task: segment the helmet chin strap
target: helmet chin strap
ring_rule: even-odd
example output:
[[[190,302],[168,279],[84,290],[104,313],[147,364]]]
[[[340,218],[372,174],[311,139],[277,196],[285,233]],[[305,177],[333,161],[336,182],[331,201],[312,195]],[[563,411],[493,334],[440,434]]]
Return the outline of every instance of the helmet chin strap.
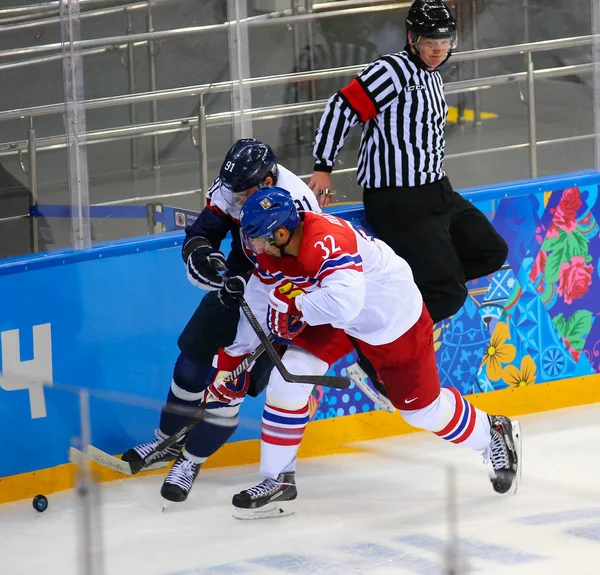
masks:
[[[284,253],[285,248],[289,245],[293,237],[295,230],[288,230],[289,232],[289,236],[285,243],[281,244],[274,243],[273,246],[279,249],[281,258],[282,257],[287,254]]]

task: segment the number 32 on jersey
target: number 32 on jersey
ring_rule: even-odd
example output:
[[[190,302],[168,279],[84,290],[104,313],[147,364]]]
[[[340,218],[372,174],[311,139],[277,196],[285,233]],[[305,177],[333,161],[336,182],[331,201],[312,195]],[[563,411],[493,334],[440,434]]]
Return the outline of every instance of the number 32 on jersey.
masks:
[[[319,247],[323,250],[324,254],[322,257],[324,261],[325,260],[329,259],[329,256],[341,251],[341,248],[336,245],[334,237],[331,235],[326,235],[323,239],[323,241],[317,241],[314,245],[315,248]]]

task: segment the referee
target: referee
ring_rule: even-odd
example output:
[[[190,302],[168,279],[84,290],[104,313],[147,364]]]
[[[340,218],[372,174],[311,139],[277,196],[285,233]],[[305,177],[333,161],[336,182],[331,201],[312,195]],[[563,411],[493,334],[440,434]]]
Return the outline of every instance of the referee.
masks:
[[[414,0],[406,18],[407,43],[403,51],[383,56],[369,65],[352,81],[329,99],[316,134],[314,172],[308,185],[317,193],[332,188],[330,173],[350,128],[359,123],[363,125],[356,178],[364,190],[365,217],[375,233],[409,263],[433,321],[438,322],[453,315],[461,308],[467,296],[466,282],[493,273],[505,263],[508,250],[506,243],[489,222],[484,214],[454,191],[443,169],[445,143],[444,130],[448,110],[438,67],[447,61],[456,42],[456,22],[447,5],[440,0]],[[322,203],[328,203],[330,196],[326,194]]]

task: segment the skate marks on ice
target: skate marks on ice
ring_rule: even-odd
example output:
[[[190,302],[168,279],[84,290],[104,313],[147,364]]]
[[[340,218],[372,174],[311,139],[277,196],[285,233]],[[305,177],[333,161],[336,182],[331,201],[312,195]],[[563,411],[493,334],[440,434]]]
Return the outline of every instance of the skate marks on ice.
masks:
[[[554,525],[559,526],[560,530],[566,535],[594,541],[600,543],[600,507],[591,507],[593,508],[575,509],[558,512],[551,512],[538,514],[531,516],[520,518],[520,522],[527,525]]]
[[[393,574],[401,573],[423,575],[440,575],[444,574],[442,559],[446,544],[445,539],[422,533],[378,541],[359,541],[336,548],[322,548],[315,555],[303,554],[279,554],[267,555],[241,562],[229,563],[183,571],[172,572],[167,575],[257,575],[261,573],[282,573],[290,575],[346,575],[370,573]],[[497,568],[502,568],[502,573],[512,573],[510,566],[528,567],[535,562],[544,562],[548,568],[548,558],[518,550],[474,540],[464,539],[461,543],[461,549],[466,556],[468,572],[497,573]]]
[[[600,508],[579,508],[554,513],[543,513],[513,518],[509,522],[499,521],[495,528],[513,532],[514,545],[502,545],[488,542],[495,537],[495,532],[487,525],[485,537],[460,537],[460,549],[466,558],[467,572],[480,573],[484,575],[507,574],[519,574],[560,575],[575,560],[588,564],[589,570],[581,568],[578,573],[596,573],[592,559],[600,551],[599,547],[573,545],[565,535],[591,540],[600,545],[600,530],[597,522],[600,518]],[[265,573],[295,575],[327,575],[398,574],[439,575],[444,574],[442,558],[446,544],[444,536],[421,532],[397,536],[381,537],[333,546],[315,546],[312,553],[288,553],[270,554],[246,560],[167,573],[171,575],[256,575]],[[559,524],[585,523],[590,520],[597,521],[591,524],[572,527],[555,534],[558,538],[552,543],[547,531],[524,535],[518,528],[518,524],[537,527]],[[553,557],[552,548],[559,543],[567,548],[570,544],[575,555],[566,561]],[[546,553],[540,554],[537,550],[541,541],[547,541]],[[530,544],[537,548],[535,552],[529,550]]]

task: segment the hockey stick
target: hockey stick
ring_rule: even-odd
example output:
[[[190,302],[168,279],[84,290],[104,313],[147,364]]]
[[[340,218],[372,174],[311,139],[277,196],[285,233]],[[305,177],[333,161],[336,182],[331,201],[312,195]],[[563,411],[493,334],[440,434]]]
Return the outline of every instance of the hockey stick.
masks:
[[[103,451],[91,445],[87,449],[87,458],[103,466],[114,470],[125,475],[134,475],[143,470],[159,469],[169,464],[162,462],[153,465],[153,461],[157,458],[160,452],[170,447],[183,437],[204,418],[205,408],[204,400],[191,420],[183,427],[173,434],[166,438],[160,443],[141,460],[136,462],[126,462]],[[262,342],[252,353],[248,356],[224,379],[224,383],[232,382],[250,367],[263,353],[267,348]],[[69,457],[72,462],[79,463],[86,455],[72,446],[69,451]],[[271,345],[272,337],[267,339],[268,344]]]
[[[241,281],[235,277],[226,280],[228,290],[235,298],[243,312],[278,371],[286,382],[295,383],[302,383],[325,386],[338,389],[347,389],[351,383],[345,378],[334,376],[298,375],[292,374],[287,370],[277,352],[271,343],[243,296],[244,287]]]
[[[393,413],[397,410],[392,403],[388,399],[367,383],[367,374],[356,362],[346,368],[346,372],[350,380],[373,402],[387,412]]]

